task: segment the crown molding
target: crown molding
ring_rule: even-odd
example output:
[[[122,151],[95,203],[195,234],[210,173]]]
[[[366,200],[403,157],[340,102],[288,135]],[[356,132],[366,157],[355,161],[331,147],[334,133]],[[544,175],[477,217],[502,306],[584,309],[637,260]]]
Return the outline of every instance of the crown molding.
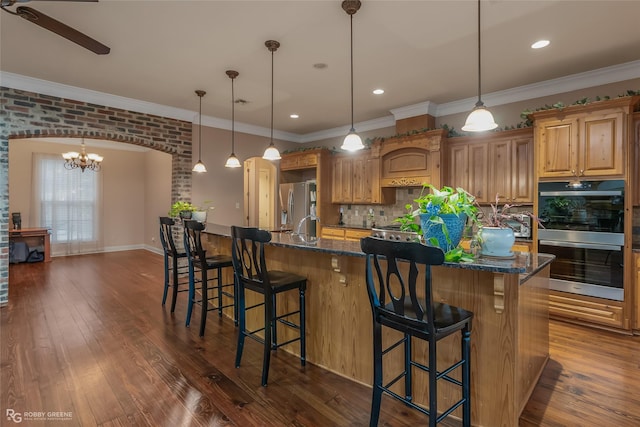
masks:
[[[633,79],[640,78],[640,60],[634,61],[559,78],[482,95],[483,102],[488,106],[496,106],[568,92]],[[437,117],[471,111],[478,98],[474,97],[438,105],[437,112]]]
[[[344,137],[350,132],[351,126],[348,125],[325,130],[301,135],[301,143],[304,143],[317,141],[335,137]],[[395,120],[394,116],[391,115],[362,122],[355,123],[354,128],[359,132],[379,129],[389,127],[395,127]]]
[[[7,72],[0,70],[0,81],[2,86],[117,108],[197,123],[197,113],[190,110],[176,108],[66,85]],[[497,106],[611,83],[640,78],[640,60],[630,62],[546,81],[481,95],[486,106]],[[471,111],[478,98],[474,97],[437,105],[427,101],[390,110],[392,115],[361,122],[355,124],[356,129],[361,132],[395,126],[395,120],[427,114],[437,117]],[[299,143],[306,143],[346,135],[350,129],[349,125],[305,134],[297,134],[274,129],[274,138],[281,140]],[[235,129],[239,132],[270,138],[271,129],[239,122],[235,122]],[[231,121],[210,116],[202,116],[203,124],[212,127],[231,130]]]
[[[394,109],[389,110],[395,118],[395,120],[399,120],[423,115],[427,114],[435,117],[438,109],[438,105],[430,101],[426,101],[420,103]]]

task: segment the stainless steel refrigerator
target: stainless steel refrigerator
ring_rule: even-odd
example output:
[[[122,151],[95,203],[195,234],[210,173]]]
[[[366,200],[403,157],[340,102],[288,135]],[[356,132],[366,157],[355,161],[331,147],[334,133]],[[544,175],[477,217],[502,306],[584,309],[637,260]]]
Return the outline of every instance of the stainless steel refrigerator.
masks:
[[[280,228],[284,230],[291,230],[295,232],[300,221],[307,215],[316,215],[316,181],[303,182],[280,184],[279,190],[280,212]],[[305,229],[301,230],[302,232],[312,236],[316,235],[315,221],[307,221]]]

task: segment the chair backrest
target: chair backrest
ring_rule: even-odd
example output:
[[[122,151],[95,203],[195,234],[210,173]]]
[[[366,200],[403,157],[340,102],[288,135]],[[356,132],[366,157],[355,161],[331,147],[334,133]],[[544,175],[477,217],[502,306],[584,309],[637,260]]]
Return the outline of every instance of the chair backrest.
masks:
[[[414,242],[392,241],[370,237],[361,239],[361,248],[366,255],[366,281],[367,289],[374,316],[382,316],[401,325],[415,326],[419,322],[427,322],[429,334],[434,332],[432,293],[431,284],[431,266],[444,264],[444,253],[440,248],[428,246]],[[418,265],[424,266],[424,297],[418,297],[417,286],[419,275]],[[405,300],[408,295],[410,304],[406,305]]]
[[[177,250],[173,239],[172,232],[172,228],[176,222],[172,218],[168,217],[163,217],[159,217],[160,229],[160,238],[163,249],[166,254],[173,256],[177,256]]]
[[[201,233],[205,226],[204,224],[194,220],[188,220],[184,219],[184,243],[185,249],[189,258],[196,262],[205,262],[206,258],[206,250],[203,248],[201,240]]]
[[[237,281],[250,289],[261,289],[266,293],[270,292],[270,285],[268,272],[266,265],[264,250],[264,244],[271,241],[271,233],[257,228],[232,226],[231,228],[232,240],[232,261]]]

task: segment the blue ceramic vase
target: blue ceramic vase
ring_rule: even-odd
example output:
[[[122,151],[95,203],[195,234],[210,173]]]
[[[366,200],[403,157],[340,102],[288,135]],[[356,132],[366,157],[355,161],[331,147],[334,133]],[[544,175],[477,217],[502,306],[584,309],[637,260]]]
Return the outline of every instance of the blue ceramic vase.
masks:
[[[443,229],[443,224],[435,223],[430,220],[431,214],[420,214],[420,222],[426,244],[433,245],[432,238],[437,239],[437,246],[446,252],[457,247],[461,239],[467,218],[467,214],[461,213],[459,215],[453,214],[440,214],[436,216],[441,218],[449,235],[449,240],[448,242]]]

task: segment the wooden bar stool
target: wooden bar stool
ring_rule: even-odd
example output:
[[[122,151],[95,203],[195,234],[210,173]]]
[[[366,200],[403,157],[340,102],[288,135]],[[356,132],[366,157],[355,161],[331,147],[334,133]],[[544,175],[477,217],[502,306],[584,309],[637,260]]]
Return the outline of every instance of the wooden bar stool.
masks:
[[[207,256],[201,242],[201,232],[206,227],[202,223],[192,220],[184,220],[184,242],[189,262],[189,301],[186,319],[186,326],[189,326],[194,304],[201,304],[201,318],[199,335],[204,337],[207,315],[208,311],[218,311],[219,317],[223,316],[223,308],[233,307],[233,314],[234,322],[237,326],[237,295],[235,282],[223,284],[222,272],[223,268],[229,268],[233,266],[231,257],[226,255],[219,255]],[[200,299],[196,294],[196,283],[200,283],[201,293]],[[209,270],[216,270],[217,274],[213,277],[208,276]],[[231,298],[231,303],[224,304],[224,296]],[[196,272],[200,272],[200,279],[195,277]],[[215,280],[215,285],[210,284]],[[213,295],[209,296],[211,291]]]
[[[429,426],[434,427],[462,404],[462,422],[465,427],[471,426],[470,381],[470,337],[473,313],[447,304],[433,302],[431,283],[431,266],[443,264],[445,255],[440,248],[423,245],[419,243],[390,241],[371,237],[361,239],[361,247],[366,256],[366,283],[373,314],[374,380],[370,426],[377,426],[379,417],[382,394],[386,393],[413,408],[429,416]],[[461,359],[445,369],[436,369],[437,341],[461,330]],[[404,348],[404,372],[383,384],[383,356],[402,344]],[[412,397],[412,368],[417,368],[428,373],[428,384],[429,406],[425,408],[414,403]],[[438,380],[444,380],[461,387],[461,398],[438,416]],[[411,347],[413,337],[428,342],[428,365],[413,360]],[[404,337],[384,349],[382,342],[382,326],[402,332]],[[404,377],[404,396],[392,391],[391,386]],[[417,289],[419,273],[418,266],[424,266],[424,289]],[[457,368],[461,368],[461,381],[449,375]]]
[[[266,264],[264,250],[264,244],[271,240],[271,232],[254,228],[247,228],[232,226],[232,259],[238,285],[238,303],[239,325],[238,343],[236,357],[236,367],[240,366],[243,350],[245,337],[251,338],[263,344],[263,354],[262,386],[267,385],[271,351],[296,341],[300,341],[300,355],[301,365],[305,366],[306,349],[305,334],[305,302],[306,278],[289,272],[268,270]],[[299,297],[299,309],[288,313],[278,314],[276,303],[277,294],[298,289]],[[264,327],[249,332],[246,327],[246,312],[257,307],[264,307]],[[299,336],[284,342],[279,343],[277,337],[277,324],[281,324],[299,331]],[[245,294],[246,289],[262,294],[264,298],[261,303],[246,307]],[[289,318],[296,315],[300,316],[298,324],[293,323]],[[264,333],[264,339],[257,335],[260,331]]]
[[[171,286],[172,290],[171,313],[175,311],[176,302],[178,293],[188,291],[187,286],[180,290],[181,285],[188,285],[188,280],[186,276],[188,272],[188,266],[186,260],[187,255],[185,251],[178,251],[175,245],[172,232],[175,222],[172,218],[166,217],[159,217],[160,229],[160,238],[164,254],[164,289],[162,301],[162,305],[164,306],[168,295],[168,291]],[[184,263],[179,261],[184,259]],[[181,277],[184,280],[180,281]]]

